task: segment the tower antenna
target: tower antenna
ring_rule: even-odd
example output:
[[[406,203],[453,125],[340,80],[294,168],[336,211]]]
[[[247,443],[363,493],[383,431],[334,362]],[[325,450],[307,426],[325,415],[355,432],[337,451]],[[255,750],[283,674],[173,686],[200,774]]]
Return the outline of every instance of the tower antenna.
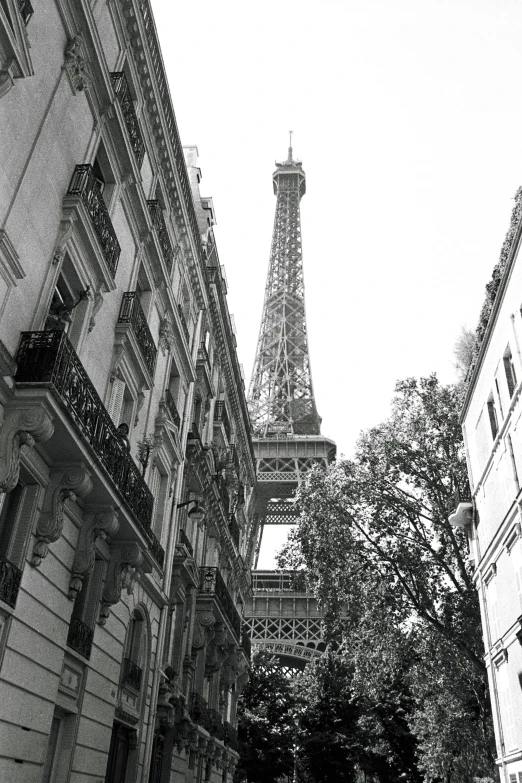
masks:
[[[292,139],[293,131],[289,131],[289,145],[288,158],[289,162],[292,162],[293,160]]]

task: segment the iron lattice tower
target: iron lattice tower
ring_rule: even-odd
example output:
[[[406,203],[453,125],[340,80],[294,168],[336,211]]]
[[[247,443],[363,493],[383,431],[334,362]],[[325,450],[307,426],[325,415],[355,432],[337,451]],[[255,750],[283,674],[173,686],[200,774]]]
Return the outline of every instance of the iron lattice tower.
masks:
[[[277,202],[261,326],[249,393],[249,407],[254,430],[253,443],[256,457],[257,495],[254,533],[250,538],[249,563],[253,560],[256,568],[264,525],[296,524],[296,509],[292,498],[305,473],[316,463],[325,467],[335,458],[335,443],[321,435],[312,382],[306,324],[300,214],[300,201],[306,190],[306,179],[301,162],[294,160],[290,141],[287,161],[276,164],[273,181]],[[253,642],[272,651],[286,670],[301,668],[324,648],[320,635],[321,613],[312,594],[283,572],[253,572],[253,595],[247,614]]]
[[[291,145],[285,163],[276,163],[276,170],[273,175],[273,186],[277,201],[262,319],[249,395],[250,412],[255,434],[262,436],[277,433],[318,435],[320,431],[320,422],[315,403],[311,373],[306,324],[301,235],[300,202],[306,190],[306,179],[301,162],[293,160]]]

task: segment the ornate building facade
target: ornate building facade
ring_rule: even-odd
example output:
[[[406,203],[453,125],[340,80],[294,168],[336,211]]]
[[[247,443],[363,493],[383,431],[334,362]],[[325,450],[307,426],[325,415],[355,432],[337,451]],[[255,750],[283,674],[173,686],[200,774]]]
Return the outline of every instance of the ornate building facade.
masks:
[[[7,783],[120,783],[230,780],[237,760],[236,700],[248,677],[250,642],[243,625],[244,608],[250,594],[249,562],[255,467],[245,392],[226,296],[226,283],[215,245],[213,200],[200,196],[196,148],[181,148],[149,0],[32,0],[0,0],[0,135],[5,140],[0,190],[0,776]]]
[[[466,394],[461,418],[466,446],[471,497],[457,497],[450,522],[467,529],[474,568],[474,578],[480,601],[485,652],[494,722],[500,778],[503,783],[518,783],[522,778],[522,696],[520,676],[522,669],[522,510],[521,497],[522,463],[522,353],[522,262],[520,255],[522,232],[522,190],[518,191],[509,231],[491,281],[477,331],[480,342],[477,356],[468,374]]]

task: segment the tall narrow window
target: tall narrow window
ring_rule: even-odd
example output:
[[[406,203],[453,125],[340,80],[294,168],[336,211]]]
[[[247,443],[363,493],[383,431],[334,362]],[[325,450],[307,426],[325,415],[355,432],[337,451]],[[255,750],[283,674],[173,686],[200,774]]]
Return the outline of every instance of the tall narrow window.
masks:
[[[513,359],[510,347],[508,346],[504,355],[503,360],[507,383],[510,399],[512,397],[517,384],[516,374],[513,362]]]
[[[0,599],[14,608],[18,594],[27,545],[37,507],[36,505],[39,491],[39,485],[23,485],[20,481],[17,486],[3,497],[2,505],[0,513],[0,562],[2,566],[3,576],[0,580]]]
[[[96,559],[92,573],[84,577],[82,588],[76,597],[71,617],[67,644],[87,660],[90,658],[95,624],[98,610],[100,594],[103,585],[106,563],[101,559]]]
[[[495,378],[495,387],[497,392],[497,396],[499,405],[500,414],[503,419],[504,416],[502,402],[502,398],[500,392],[499,384],[497,378]]]
[[[498,426],[498,419],[497,415],[495,402],[493,396],[491,395],[487,402],[488,413],[489,417],[492,435],[493,439],[495,439],[497,435],[499,427]]]

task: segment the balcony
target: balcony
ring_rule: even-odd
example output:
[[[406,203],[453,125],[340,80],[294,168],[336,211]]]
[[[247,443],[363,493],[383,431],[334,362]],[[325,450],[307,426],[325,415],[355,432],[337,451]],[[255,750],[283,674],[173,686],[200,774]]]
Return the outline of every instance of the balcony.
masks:
[[[128,83],[124,72],[112,72],[111,77],[114,90],[122,111],[123,116],[137,165],[138,169],[141,169],[145,151],[145,146]]]
[[[178,537],[178,541],[176,545],[176,554],[181,555],[185,554],[182,550],[183,546],[186,550],[189,557],[193,558],[194,554],[193,547],[184,529],[180,529]]]
[[[34,12],[33,7],[30,0],[18,0],[18,6],[23,22],[26,27],[31,18]]]
[[[200,567],[200,580],[199,593],[203,595],[210,595],[216,598],[223,614],[231,625],[237,640],[239,640],[241,632],[241,621],[240,616],[233,602],[227,587],[217,567]]]
[[[237,752],[239,751],[239,743],[238,738],[237,729],[232,726],[229,722],[224,722],[224,744],[229,747],[233,750]]]
[[[215,402],[214,413],[214,424],[222,424],[227,438],[227,441],[230,442],[231,434],[231,428],[225,403],[224,400]]]
[[[167,230],[162,209],[158,200],[148,200],[147,204],[153,227],[155,228],[158,240],[169,277],[172,275],[172,266],[174,253]]]
[[[137,292],[125,292],[123,296],[118,320],[118,324],[128,324],[137,343],[140,353],[150,377],[153,378],[155,366],[157,350],[144,313],[139,300]]]
[[[77,618],[73,618],[70,623],[67,640],[67,645],[74,650],[80,655],[89,661],[91,653],[94,631],[87,625]]]
[[[121,683],[123,686],[127,686],[139,693],[141,689],[142,675],[142,669],[134,662],[129,658],[125,658],[123,661],[123,667]]]
[[[13,608],[15,607],[22,575],[22,571],[16,566],[4,558],[0,557],[0,599]]]
[[[50,384],[110,477],[119,494],[124,498],[141,530],[150,542],[151,536],[150,528],[153,509],[153,497],[125,445],[119,437],[112,421],[65,333],[60,331],[23,332],[17,357],[18,369],[15,379],[18,384]]]
[[[106,206],[99,188],[99,184],[93,174],[91,164],[76,165],[69,187],[67,196],[79,196],[87,211],[92,226],[99,242],[106,263],[113,277],[117,268],[121,249]]]
[[[149,548],[152,555],[162,570],[164,566],[165,555],[165,551],[158,540],[155,534],[153,532],[151,542]]]
[[[165,405],[172,422],[179,430],[181,422],[179,413],[171,393],[169,389],[165,389]]]
[[[240,535],[240,529],[235,516],[236,515],[232,515],[229,522],[229,531],[233,542],[237,550],[239,551]]]
[[[464,489],[455,489],[447,505],[448,519],[449,523],[454,527],[460,527],[465,528],[472,523],[473,509],[471,494],[468,487]]]
[[[212,718],[205,699],[199,693],[193,693],[190,705],[190,716],[195,723],[203,728],[210,733],[212,725]]]

